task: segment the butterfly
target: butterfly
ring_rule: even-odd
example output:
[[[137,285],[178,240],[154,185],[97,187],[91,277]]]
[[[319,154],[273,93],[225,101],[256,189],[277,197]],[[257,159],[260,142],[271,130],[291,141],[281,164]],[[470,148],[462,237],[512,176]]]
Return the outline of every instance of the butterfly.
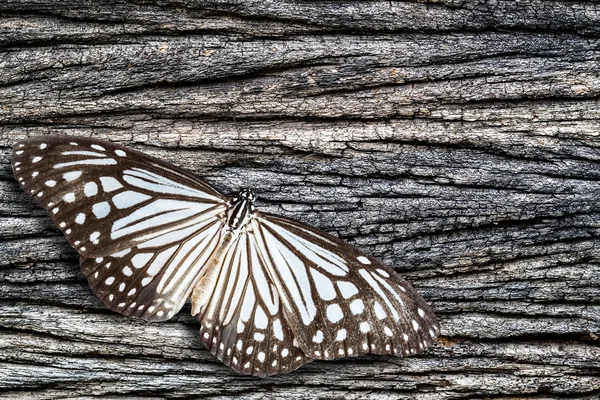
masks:
[[[200,322],[200,340],[218,359],[239,373],[263,376],[292,371],[315,359],[329,360],[372,353],[405,356],[419,353],[436,340],[440,332],[436,317],[422,297],[390,268],[338,238],[295,220],[255,210],[256,195],[247,188],[232,196],[224,196],[200,179],[185,170],[135,150],[104,141],[78,137],[42,136],[15,143],[11,165],[21,188],[47,210],[68,241],[80,253],[82,270],[93,292],[110,310],[149,321],[162,321],[173,318],[191,296],[192,312]]]

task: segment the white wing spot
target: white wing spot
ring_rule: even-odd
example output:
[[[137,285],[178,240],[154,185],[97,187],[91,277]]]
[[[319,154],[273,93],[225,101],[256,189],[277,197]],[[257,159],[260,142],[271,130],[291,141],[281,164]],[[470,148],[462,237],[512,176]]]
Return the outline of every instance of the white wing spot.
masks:
[[[131,296],[136,293],[136,288],[132,288],[127,294],[127,296]]]
[[[393,336],[393,331],[392,333],[391,329],[386,326],[385,328],[384,326],[384,331],[386,335],[390,337]]]
[[[246,362],[248,363],[244,364],[244,368],[247,369],[250,367],[250,362]]]
[[[339,305],[335,303],[330,305],[329,305],[326,312],[327,314],[327,318],[333,323],[337,322],[343,318],[344,316],[342,311]]]
[[[134,268],[140,268],[144,267],[153,256],[153,254],[151,253],[139,253],[141,254],[136,254],[132,259],[131,261]]]
[[[32,160],[32,163],[36,163],[42,160],[42,157],[38,156],[36,158],[35,156]]]
[[[367,258],[363,256],[359,256],[358,255],[357,260],[363,264],[367,265],[371,264],[370,260]]]
[[[210,333],[206,332],[203,334],[204,339],[208,339],[210,335],[208,334]]]
[[[132,270],[129,266],[125,266],[122,270],[123,274],[127,276],[131,276],[133,271]]]
[[[113,301],[114,297],[113,293],[112,295],[111,293],[109,296],[109,301]]]
[[[259,341],[257,342],[262,342],[264,340],[265,336],[264,334],[258,332],[254,334],[254,340]]]
[[[63,228],[67,225],[66,224],[65,222],[61,222],[59,225],[59,227]],[[77,241],[76,244],[77,246]]]
[[[152,197],[145,194],[129,190],[129,191],[122,192],[114,196],[113,196],[112,200],[115,206],[119,209],[124,209],[132,207],[149,199]]]
[[[342,356],[345,354],[344,349],[340,348],[338,351],[338,354]]]
[[[72,230],[70,228],[65,231],[65,232],[67,235],[71,234]]]
[[[144,305],[140,305],[138,308],[139,311],[143,310],[145,306]]]
[[[82,175],[82,171],[72,171],[74,172],[70,172],[63,174],[63,178],[68,182],[71,182],[77,179]]]
[[[101,219],[106,217],[110,212],[110,204],[107,202],[100,202],[102,203],[97,203],[93,205],[92,210],[97,219]]]
[[[266,328],[268,324],[268,320],[266,315],[262,307],[261,306],[257,306],[254,322],[257,329],[264,329]]]
[[[425,315],[424,310],[421,309],[421,308],[417,308],[419,309],[417,310],[420,317],[424,317]]]
[[[45,185],[49,187],[53,187],[55,186],[57,182],[54,180],[49,180],[45,182]]]
[[[237,357],[233,357],[233,358],[232,360],[235,365],[239,364],[238,363],[238,361]]]
[[[368,350],[368,347],[369,349],[368,343],[364,342],[362,346],[362,347],[364,350]]]
[[[39,192],[37,195],[38,197],[42,197],[43,196],[43,192]]]
[[[99,145],[95,144],[91,145],[91,146],[93,149],[101,151],[105,151],[105,148]]]
[[[80,225],[84,224],[84,223],[86,219],[86,215],[83,213],[79,213],[76,217],[75,222]]]
[[[152,277],[147,277],[143,279],[142,279],[141,283],[144,287],[148,285],[152,280]]]
[[[111,285],[115,280],[115,278],[111,276],[112,277],[108,277],[105,281],[105,282],[107,285]]]
[[[161,310],[157,312],[156,315],[160,317],[165,313]]]
[[[59,208],[57,207],[56,207],[52,209],[53,214],[57,214],[59,212]]]
[[[409,337],[405,332],[403,335],[403,338],[406,343],[407,341],[408,343]]]
[[[119,181],[112,177],[100,177],[101,184],[104,191],[106,192],[110,192],[123,188],[123,186]]]
[[[87,182],[84,187],[84,192],[87,197],[91,197],[97,194],[98,192],[98,187],[96,183],[94,182]]]
[[[351,312],[355,315],[357,315],[361,314],[364,310],[364,304],[362,300],[360,299],[356,299],[350,303],[350,308]]]
[[[336,341],[342,341],[346,339],[347,333],[346,329],[341,329],[337,332]]]
[[[321,355],[320,351],[316,351],[314,352],[315,356],[320,357]]]
[[[275,367],[277,364],[277,360],[274,360],[271,365],[273,366],[271,367]]]
[[[69,144],[74,146],[78,146],[78,143],[74,142],[70,142]]]
[[[413,319],[412,320],[412,325],[414,330],[417,331],[419,328],[420,327],[417,321]]]
[[[121,157],[125,157],[126,155],[126,154],[123,150],[117,149],[116,151],[115,149],[115,154],[116,154]]]
[[[390,351],[390,345],[388,344],[387,343],[385,347],[386,351]]]
[[[246,354],[250,355],[251,353],[252,355],[253,350],[253,346],[249,346],[246,350]]]
[[[284,358],[288,356],[289,352],[290,351],[286,348],[284,348],[281,353],[281,356]]]
[[[359,292],[357,288],[353,283],[344,281],[339,281],[338,280],[337,285],[341,293],[345,300],[346,299],[350,298]]]
[[[360,331],[363,333],[367,333],[369,332],[371,328],[369,323],[365,321],[360,323]]]
[[[91,234],[90,235],[90,240],[92,243],[97,245],[99,242],[100,232],[96,231]]]
[[[382,269],[377,269],[376,271],[382,276],[388,278],[391,276],[384,270]]]
[[[435,334],[433,330],[431,329],[429,329],[429,333],[432,339],[435,339]]]
[[[125,284],[123,281],[119,286],[118,290],[121,292],[125,289]]]
[[[73,203],[75,200],[75,193],[71,192],[69,193],[68,193],[63,196],[63,200],[69,203]]]
[[[38,173],[40,172],[36,171],[32,173],[32,177],[34,178],[40,174]]]
[[[241,351],[242,350],[243,342],[240,340],[238,340],[236,344],[236,347],[238,351]]]
[[[265,358],[265,354],[264,352],[260,352],[257,356],[258,360],[262,363],[264,362]]]
[[[244,323],[242,321],[238,321],[237,327],[237,331],[238,333],[242,333],[244,331],[245,327]]]
[[[40,144],[39,148],[43,150],[44,149],[48,146],[47,145],[46,143],[41,143],[43,144]]]
[[[382,307],[379,302],[376,302],[374,306],[374,310],[376,315],[379,319],[384,319],[387,315],[383,308]]]
[[[322,342],[324,337],[323,333],[321,330],[317,330],[316,334],[313,336],[312,340],[313,342],[318,344]]]

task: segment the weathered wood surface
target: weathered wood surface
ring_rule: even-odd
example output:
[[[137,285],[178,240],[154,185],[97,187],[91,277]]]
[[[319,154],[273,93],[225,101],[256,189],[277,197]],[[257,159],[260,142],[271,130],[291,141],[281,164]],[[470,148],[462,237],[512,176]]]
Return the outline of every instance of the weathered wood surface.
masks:
[[[379,2],[147,1],[137,3],[31,0],[0,2],[0,366],[0,398],[112,397],[147,398],[389,398],[449,399],[458,398],[596,398],[600,392],[600,87],[600,7],[596,2],[536,0]],[[129,145],[191,169],[226,193],[247,185],[260,193],[259,207],[294,217],[341,236],[393,266],[415,286],[433,306],[441,322],[443,338],[424,355],[407,359],[370,357],[332,362],[313,362],[291,374],[262,379],[236,375],[200,346],[196,323],[186,309],[168,323],[150,324],[106,311],[89,290],[79,269],[76,255],[47,217],[13,180],[9,165],[11,143],[24,137],[45,134],[87,135]]]

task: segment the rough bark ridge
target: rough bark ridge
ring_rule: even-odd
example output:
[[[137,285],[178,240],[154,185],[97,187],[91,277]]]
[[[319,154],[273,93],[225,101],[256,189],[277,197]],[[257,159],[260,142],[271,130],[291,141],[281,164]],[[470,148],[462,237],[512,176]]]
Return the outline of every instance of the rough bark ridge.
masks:
[[[0,3],[0,354],[0,395],[1,399],[75,397],[181,398],[185,397],[318,399],[408,398],[431,399],[476,398],[596,398],[600,392],[600,152],[600,40],[600,11],[597,2],[548,0],[442,1],[171,1],[151,2],[11,0]],[[395,267],[433,304],[442,326],[442,340],[425,355],[406,359],[375,357],[312,363],[291,374],[261,380],[234,374],[200,346],[196,324],[185,309],[169,323],[149,324],[108,312],[91,293],[79,271],[77,257],[47,217],[18,187],[9,168],[10,147],[17,139],[40,134],[88,135],[132,146],[193,170],[226,193],[249,185],[260,194],[260,207],[303,220],[344,238]]]

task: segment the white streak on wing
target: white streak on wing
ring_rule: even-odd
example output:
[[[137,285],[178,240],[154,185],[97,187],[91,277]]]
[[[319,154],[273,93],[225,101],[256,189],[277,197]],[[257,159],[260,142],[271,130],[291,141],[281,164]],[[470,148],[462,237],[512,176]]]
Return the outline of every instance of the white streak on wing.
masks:
[[[68,182],[71,182],[77,179],[82,175],[82,171],[73,171],[71,172],[70,172],[63,174],[63,178]]]
[[[62,152],[62,155],[80,155],[85,156],[102,157],[106,157],[106,155],[104,154],[99,153],[91,151],[65,151],[67,152]]]
[[[118,209],[124,209],[132,207],[147,200],[151,199],[151,196],[141,193],[133,191],[126,191],[120,193],[113,196],[112,201]]]
[[[312,276],[315,286],[319,295],[322,299],[327,301],[332,300],[336,297],[336,292],[333,284],[330,279],[318,271],[313,268],[310,268],[310,272]]]
[[[172,290],[174,285],[177,283],[179,291],[187,290],[189,281],[196,279],[201,268],[203,267],[211,253],[210,251],[205,251],[209,246],[209,242],[217,240],[217,234],[220,224],[215,224],[214,226],[200,233],[192,239],[188,240],[180,249],[171,263],[167,272],[162,277],[157,288],[157,292],[168,292]],[[186,277],[182,282],[177,282],[181,277]],[[160,290],[164,287],[164,290]]]
[[[162,233],[158,236],[139,244],[137,247],[140,249],[163,246],[169,244],[182,241],[185,238],[202,229],[206,226],[215,222],[215,217],[205,221],[191,221],[190,226],[182,228],[179,226],[175,229]]]
[[[247,237],[242,234],[236,247],[236,252],[234,262],[230,264],[231,268],[226,290],[222,297],[229,300],[229,305],[226,310],[224,306],[221,311],[220,316],[223,325],[228,325],[231,321],[234,315],[238,310],[243,292],[248,280],[248,258],[246,241]],[[227,311],[227,314],[223,316],[224,311]],[[225,263],[222,265],[229,265]]]
[[[261,297],[265,306],[267,307],[269,314],[274,315],[279,311],[279,301],[276,292],[272,292],[270,282],[267,278],[264,270],[258,256],[256,247],[252,244],[251,249],[251,268],[253,280],[256,285],[257,291]],[[256,238],[252,241],[255,242]]]
[[[399,304],[403,307],[405,306],[404,302],[397,292],[382,278],[376,274],[372,274],[373,277],[383,286],[390,292],[391,292],[394,297]]]
[[[316,314],[316,308],[312,298],[310,285],[304,263],[285,245],[272,235],[269,231],[265,229],[265,245],[271,250],[270,254],[281,278],[282,282],[289,291],[295,305],[300,312],[302,320],[305,325],[309,325]]]
[[[197,190],[187,186],[183,185],[164,177],[142,169],[136,168],[133,170],[128,170],[124,171],[123,179],[128,183],[134,186],[159,193],[163,193],[175,195],[182,195],[199,198],[212,200],[220,203],[222,200],[203,191]]]
[[[178,245],[175,245],[159,253],[149,267],[148,266],[147,274],[151,276],[155,276],[165,265],[169,258],[171,257],[178,247]]]
[[[376,292],[385,303],[390,310],[394,316],[394,320],[398,321],[400,317],[399,316],[398,312],[389,299],[385,293],[378,284],[373,278],[372,274],[371,274],[366,270],[361,268],[358,272],[363,278]]]
[[[275,337],[281,341],[283,341],[284,338],[283,331],[280,319],[278,319],[273,322],[273,332]]]
[[[344,260],[335,254],[300,237],[287,230],[262,219],[260,220],[262,222],[280,235],[293,247],[302,253],[302,255],[314,263],[319,267],[336,276],[344,276],[348,273],[348,268]]]
[[[174,200],[161,199],[153,202],[137,210],[125,217],[118,220],[113,224],[111,238],[115,239],[145,229],[162,225],[166,223],[173,223],[191,218],[195,214],[199,214],[203,212],[211,206],[208,204],[178,201]]]
[[[253,285],[249,285],[247,291],[246,289],[245,295],[243,301],[240,317],[243,322],[247,322],[251,315],[255,305],[256,301],[254,290],[252,286]]]
[[[62,163],[54,165],[55,170],[56,169],[73,166],[78,165],[115,165],[117,164],[116,160],[112,159],[93,159],[77,161]]]

